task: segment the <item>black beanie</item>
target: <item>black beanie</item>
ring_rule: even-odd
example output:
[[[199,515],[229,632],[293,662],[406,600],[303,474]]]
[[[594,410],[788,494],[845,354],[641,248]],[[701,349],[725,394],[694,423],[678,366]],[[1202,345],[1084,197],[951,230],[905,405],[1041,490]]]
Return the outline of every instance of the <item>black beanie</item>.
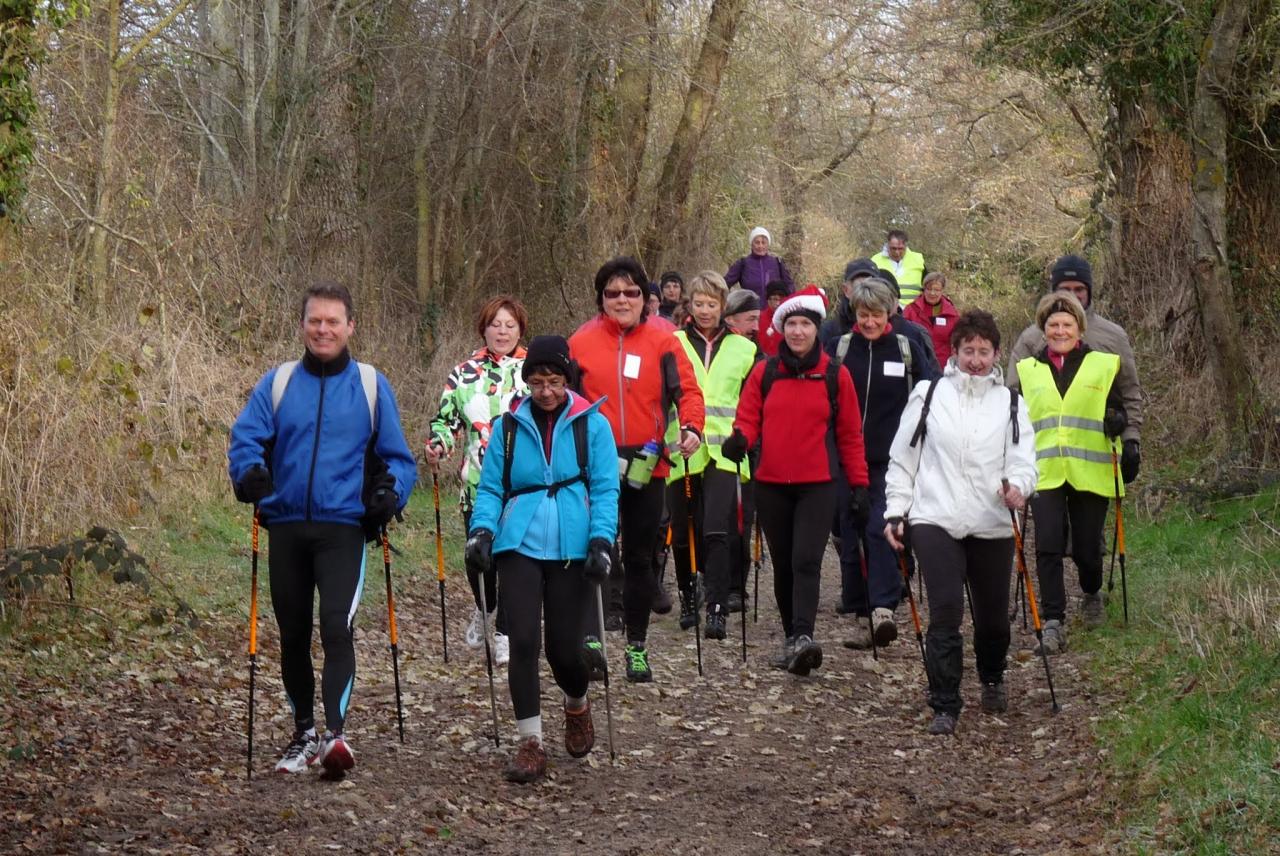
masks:
[[[784,281],[779,280],[775,280],[768,283],[766,287],[766,299],[775,295],[787,298],[791,293]]]
[[[571,380],[573,375],[568,342],[564,337],[556,335],[541,335],[533,338],[528,346],[526,356],[521,371],[521,376],[526,382],[540,368],[549,368]]]
[[[1075,281],[1083,283],[1086,287],[1091,304],[1092,300],[1093,279],[1091,267],[1087,260],[1077,255],[1070,254],[1060,257],[1054,264],[1050,274],[1051,286],[1051,291],[1056,291],[1061,283],[1065,281]]]

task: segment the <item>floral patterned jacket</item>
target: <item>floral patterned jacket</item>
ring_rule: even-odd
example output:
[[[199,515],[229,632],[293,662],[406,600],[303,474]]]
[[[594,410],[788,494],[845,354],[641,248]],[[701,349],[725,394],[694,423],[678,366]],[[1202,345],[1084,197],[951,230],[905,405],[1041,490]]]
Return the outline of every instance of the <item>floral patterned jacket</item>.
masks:
[[[441,395],[438,413],[431,422],[427,442],[439,444],[450,454],[460,440],[465,443],[461,472],[462,488],[459,505],[467,512],[473,507],[484,453],[489,441],[492,423],[498,415],[507,411],[513,398],[528,395],[528,388],[520,374],[527,351],[522,347],[503,357],[495,357],[483,346],[450,372]]]

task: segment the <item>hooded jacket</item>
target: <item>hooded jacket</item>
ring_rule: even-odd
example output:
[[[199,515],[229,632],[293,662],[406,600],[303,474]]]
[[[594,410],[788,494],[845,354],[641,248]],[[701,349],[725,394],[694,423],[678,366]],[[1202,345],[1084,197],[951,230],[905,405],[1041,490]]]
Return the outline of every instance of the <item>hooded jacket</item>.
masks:
[[[327,362],[321,362],[307,352],[292,374],[276,409],[272,405],[272,384],[278,368],[271,369],[260,379],[231,429],[227,469],[233,483],[239,483],[252,466],[265,463],[272,475],[274,491],[259,504],[264,524],[313,522],[359,525],[365,514],[364,498],[366,474],[384,472],[394,477],[395,491],[403,509],[417,480],[416,462],[404,436],[394,394],[384,375],[377,373],[376,428],[372,423],[358,364],[346,352]]]
[[[1123,440],[1140,440],[1143,417],[1143,395],[1137,372],[1135,356],[1129,336],[1123,327],[1099,315],[1092,310],[1092,293],[1090,307],[1086,309],[1086,323],[1082,341],[1092,349],[1120,356],[1120,369],[1114,384],[1128,418],[1128,424],[1121,436]],[[1021,332],[1012,349],[1006,371],[1006,384],[1011,387],[1020,389],[1016,364],[1024,358],[1041,354],[1047,343],[1043,333],[1034,323]]]
[[[924,438],[913,448],[910,444],[916,432],[929,384],[919,384],[912,392],[892,442],[886,480],[886,517],[908,517],[913,524],[926,523],[941,527],[954,539],[969,537],[994,539],[1012,537],[1009,513],[998,495],[1002,477],[1028,497],[1036,486],[1035,438],[1025,401],[1017,399],[1018,442],[1014,444],[1010,410],[1010,392],[1004,385],[1002,373],[997,365],[986,376],[972,376],[949,363],[936,387],[929,408]]]
[[[549,454],[532,412],[533,402],[527,397],[496,421],[482,469],[471,524],[472,529],[484,528],[494,533],[493,554],[516,550],[532,558],[563,561],[584,560],[590,540],[600,538],[612,543],[617,533],[619,484],[615,448],[608,423],[599,412],[602,402],[590,403],[570,390],[568,402],[552,427]],[[587,420],[587,482],[575,481],[560,489],[553,498],[545,489],[519,494],[503,504],[503,475],[506,453],[502,420],[516,420],[510,479],[513,491],[532,486],[551,485],[580,474],[572,423],[580,419]]]

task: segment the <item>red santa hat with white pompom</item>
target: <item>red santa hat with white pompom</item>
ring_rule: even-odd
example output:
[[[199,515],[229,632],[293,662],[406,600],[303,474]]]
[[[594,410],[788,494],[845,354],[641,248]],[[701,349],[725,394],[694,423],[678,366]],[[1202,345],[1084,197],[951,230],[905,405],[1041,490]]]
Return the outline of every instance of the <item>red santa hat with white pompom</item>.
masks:
[[[772,325],[779,333],[783,332],[785,322],[789,316],[801,315],[810,319],[817,326],[821,325],[826,316],[829,304],[825,293],[814,284],[810,283],[803,289],[790,296],[776,308],[772,320]]]

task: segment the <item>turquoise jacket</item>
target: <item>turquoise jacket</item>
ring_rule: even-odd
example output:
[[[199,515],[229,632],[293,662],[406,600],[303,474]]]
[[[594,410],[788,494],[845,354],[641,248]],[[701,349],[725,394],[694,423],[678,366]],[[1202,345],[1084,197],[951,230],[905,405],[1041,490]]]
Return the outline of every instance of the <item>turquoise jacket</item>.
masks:
[[[533,401],[526,398],[495,422],[483,462],[470,529],[488,529],[494,533],[493,554],[515,550],[532,558],[562,561],[585,560],[590,540],[600,538],[612,543],[617,533],[619,485],[617,452],[609,422],[598,410],[602,400],[590,403],[569,391],[570,401],[553,426],[549,459],[532,414]],[[572,425],[575,420],[587,419],[587,483],[578,480],[560,489],[553,498],[544,489],[516,495],[503,505],[503,472],[506,455],[503,419],[516,420],[511,467],[511,487],[514,492],[523,488],[549,485],[578,476],[579,466]]]

